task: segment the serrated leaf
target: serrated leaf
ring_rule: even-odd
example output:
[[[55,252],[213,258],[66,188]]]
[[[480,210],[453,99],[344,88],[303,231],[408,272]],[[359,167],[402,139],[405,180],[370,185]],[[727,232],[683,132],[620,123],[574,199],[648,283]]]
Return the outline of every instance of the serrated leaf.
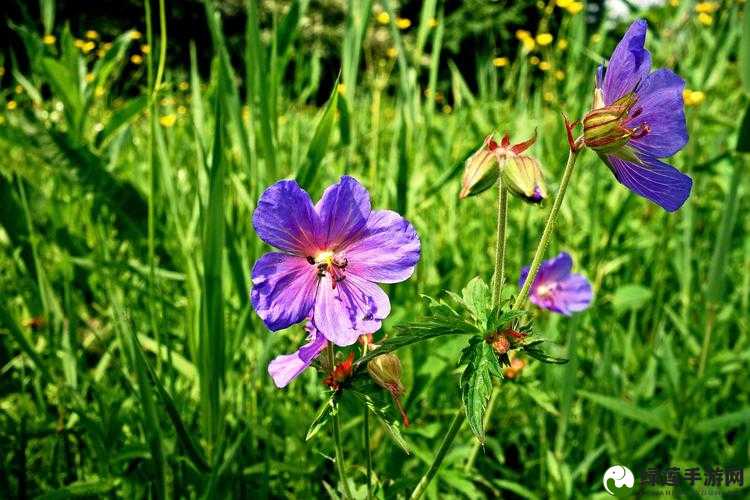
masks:
[[[305,441],[310,441],[326,424],[332,412],[335,403],[334,399],[336,393],[332,393],[331,395],[320,407],[309,427],[305,437]]]
[[[493,377],[500,378],[502,377],[500,364],[496,355],[490,346],[485,342],[475,342],[469,346],[465,352],[467,364],[461,378],[461,385],[462,399],[468,423],[472,431],[479,440],[483,443],[485,438],[483,426],[483,419],[493,387],[492,382]]]
[[[480,277],[475,277],[470,281],[462,291],[462,301],[472,315],[479,324],[484,324],[486,323],[491,303],[491,292],[489,287]]]
[[[491,311],[488,316],[487,327],[488,331],[496,331],[506,327],[512,322],[520,319],[526,315],[527,311],[523,310],[505,309],[501,306],[498,306]]]

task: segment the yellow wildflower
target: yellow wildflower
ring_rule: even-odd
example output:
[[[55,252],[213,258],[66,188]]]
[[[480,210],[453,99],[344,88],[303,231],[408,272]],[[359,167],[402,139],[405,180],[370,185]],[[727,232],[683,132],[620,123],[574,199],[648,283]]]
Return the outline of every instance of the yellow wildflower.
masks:
[[[564,80],[565,76],[565,72],[562,70],[557,70],[554,75],[556,79],[560,81]]]
[[[554,95],[552,92],[548,91],[546,92],[544,92],[543,97],[545,101],[549,102],[553,102],[554,100]]]
[[[447,105],[444,105],[442,109],[443,113],[448,114],[449,114],[452,112],[452,108],[450,105],[446,104]]]
[[[674,7],[678,7],[679,5],[679,0],[669,0],[669,2],[670,6]]]
[[[565,39],[561,39],[563,38],[559,39],[557,46],[560,50],[565,50],[568,46],[568,41]]]
[[[540,61],[539,57],[536,56],[532,56],[529,58],[529,62],[533,65],[537,65],[541,62]]]
[[[138,54],[135,54],[130,57],[130,61],[134,64],[139,65],[143,62],[143,58],[142,56]]]
[[[720,6],[718,2],[708,1],[706,2],[702,2],[698,3],[695,7],[695,12],[698,13],[712,14],[719,10],[719,6]]]
[[[85,41],[81,39],[75,39],[74,42],[74,46],[77,48],[82,49],[85,43]]]
[[[394,59],[396,58],[398,54],[398,50],[394,47],[389,47],[386,52],[386,53],[389,58]]]
[[[56,40],[55,36],[51,34],[46,34],[42,39],[43,43],[46,45],[51,45],[55,44]]]
[[[566,8],[566,9],[571,15],[575,15],[579,13],[583,10],[584,6],[583,2],[578,1],[574,1],[569,4]]]
[[[94,30],[89,30],[85,32],[85,37],[90,40],[95,40],[99,38],[99,34]]]
[[[438,21],[436,18],[432,18],[428,21],[428,25],[430,28],[434,28],[438,26]]]
[[[175,124],[176,120],[176,116],[174,114],[170,114],[168,115],[164,115],[159,118],[159,122],[162,126],[167,128],[171,127]]]
[[[346,85],[343,83],[339,83],[337,87],[337,91],[340,95],[344,95],[346,91]]]
[[[95,95],[96,97],[100,97],[104,96],[105,92],[105,88],[104,87],[100,85],[101,86],[97,86],[95,90]]]
[[[694,91],[686,88],[683,92],[683,98],[686,106],[690,107],[694,107],[699,105],[705,100],[705,96],[704,92],[700,91]]]
[[[527,38],[531,38],[531,35],[529,31],[525,30],[517,30],[515,34],[516,38],[522,41],[523,40]]]
[[[180,105],[177,109],[177,113],[180,115],[183,115],[187,113],[187,109],[184,105]]]
[[[540,71],[541,70],[543,71],[547,71],[552,68],[551,64],[547,61],[541,61],[539,64]]]
[[[567,9],[573,1],[574,0],[558,0],[556,3],[556,5],[560,7],[560,8]]]
[[[140,48],[142,53],[145,54],[150,54],[151,50],[151,48],[149,44],[142,44]]]
[[[90,53],[96,46],[95,42],[91,41],[88,41],[84,43],[83,44],[80,48],[83,53],[86,54]]]
[[[131,40],[136,40],[141,39],[142,35],[139,31],[135,30],[131,30],[133,31],[130,31],[130,36]]]
[[[409,28],[412,24],[410,20],[407,18],[396,17],[396,26],[400,29],[404,30]]]
[[[94,74],[90,72],[88,73],[87,73],[85,77],[85,81],[90,83],[91,82],[94,80]]]
[[[385,25],[389,23],[390,18],[388,13],[383,11],[379,13],[376,17],[377,22],[381,24]]]
[[[19,84],[17,84],[14,89],[15,93],[18,94],[22,94],[24,90],[23,86]]]
[[[495,57],[493,60],[493,65],[496,67],[504,67],[508,65],[510,60],[506,57]]]
[[[178,89],[182,91],[187,91],[190,87],[189,83],[186,81],[181,81],[178,85]]]
[[[541,33],[536,36],[536,43],[540,45],[541,46],[546,46],[553,42],[553,37],[554,36],[549,33]]]
[[[17,102],[14,100],[9,100],[6,105],[8,110],[11,111],[16,109],[17,107]]]
[[[594,33],[591,38],[591,42],[594,44],[596,44],[602,41],[602,35],[599,33]]]
[[[711,26],[713,23],[713,18],[711,15],[704,12],[701,12],[698,16],[698,20],[702,25],[707,26]]]

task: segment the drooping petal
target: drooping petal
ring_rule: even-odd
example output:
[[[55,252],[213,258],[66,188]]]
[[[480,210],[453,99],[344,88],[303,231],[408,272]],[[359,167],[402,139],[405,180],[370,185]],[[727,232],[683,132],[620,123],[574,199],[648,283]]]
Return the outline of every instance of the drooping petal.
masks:
[[[364,229],[361,236],[344,249],[342,255],[346,257],[348,264],[346,269],[347,275],[354,274],[370,281],[384,283],[394,283],[404,281],[412,275],[420,257],[420,239],[412,225],[397,213],[389,210],[380,210],[372,212]]]
[[[639,98],[629,115],[634,118],[628,121],[628,128],[634,128],[641,124],[648,125],[649,131],[646,135],[640,138],[631,140],[631,144],[640,151],[658,158],[672,156],[685,146],[688,140],[688,136],[683,101],[684,80],[668,69],[660,69],[646,77],[637,92]]]
[[[271,361],[268,366],[268,373],[273,379],[276,387],[282,388],[289,384],[292,380],[301,374],[323,350],[327,344],[325,337],[319,334],[312,334],[308,342],[295,353],[278,356]]]
[[[675,211],[681,207],[690,195],[692,184],[691,178],[670,165],[647,155],[639,155],[643,162],[643,166],[611,156],[606,157],[606,161],[613,172],[618,181],[635,193],[648,199],[670,212]]]
[[[342,176],[339,182],[326,189],[321,199],[315,207],[321,221],[322,226],[323,244],[326,249],[336,249],[345,245],[350,241],[364,228],[371,211],[369,193],[357,180],[349,176]]]
[[[356,342],[359,336],[375,332],[380,328],[382,320],[390,313],[390,304],[388,296],[378,285],[361,278],[351,273],[347,273],[346,278],[336,283],[337,287],[333,288],[329,274],[322,278],[318,289],[313,316],[313,321],[318,330],[329,340],[339,346],[347,346]]]
[[[272,252],[264,255],[258,260],[253,268],[252,275],[253,286],[251,296],[253,307],[269,329],[275,331],[288,327],[305,319],[311,312],[313,308],[317,283],[316,268],[308,263],[305,258]]]
[[[309,196],[294,180],[282,180],[268,187],[261,196],[253,215],[253,227],[260,238],[268,244],[288,253],[301,256],[312,255],[319,249],[318,243],[320,236],[320,221]]]
[[[629,92],[633,91],[638,83],[645,79],[651,69],[651,55],[644,47],[648,23],[644,20],[640,19],[633,22],[614,50],[605,71],[602,87],[605,104],[609,105]]]

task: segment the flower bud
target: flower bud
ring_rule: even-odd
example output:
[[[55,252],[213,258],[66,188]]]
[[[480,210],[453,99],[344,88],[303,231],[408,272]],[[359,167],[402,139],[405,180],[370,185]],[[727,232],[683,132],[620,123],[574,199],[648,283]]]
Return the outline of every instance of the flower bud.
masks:
[[[467,197],[476,195],[488,189],[495,184],[499,175],[499,171],[498,158],[496,152],[499,146],[492,136],[488,136],[485,140],[481,148],[466,160],[464,170],[462,181],[462,188],[459,195],[462,199]]]
[[[401,364],[399,358],[394,354],[389,352],[376,357],[369,361],[367,365],[368,372],[375,382],[382,387],[391,392],[396,398],[405,392],[401,380]]]
[[[547,195],[539,162],[535,158],[525,155],[508,155],[501,169],[501,173],[503,185],[511,192],[525,201],[531,203],[539,203],[546,199]]]
[[[614,155],[624,160],[642,163],[628,145],[629,141],[642,136],[648,132],[648,125],[642,125],[628,128],[629,113],[637,101],[637,95],[633,92],[625,95],[610,105],[605,105],[601,96],[601,89],[595,89],[594,108],[583,118],[583,130],[584,144],[601,155]]]

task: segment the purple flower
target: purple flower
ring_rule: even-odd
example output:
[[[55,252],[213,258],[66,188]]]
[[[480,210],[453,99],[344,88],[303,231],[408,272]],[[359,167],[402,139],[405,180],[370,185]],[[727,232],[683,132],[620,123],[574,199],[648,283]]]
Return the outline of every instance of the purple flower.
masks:
[[[372,211],[368,191],[352,177],[344,176],[339,182],[326,189],[320,201],[314,206],[309,196],[295,181],[286,180],[275,183],[263,192],[253,216],[254,228],[261,239],[281,251],[264,254],[253,266],[251,299],[256,312],[272,332],[283,329],[310,317],[318,331],[328,340],[339,346],[352,345],[360,335],[377,331],[391,310],[388,297],[376,283],[396,283],[411,277],[420,256],[420,240],[412,225],[395,212],[386,210]]]
[[[303,346],[297,351],[291,354],[278,356],[269,363],[268,372],[273,379],[275,384],[278,388],[282,388],[289,384],[292,380],[302,373],[323,350],[328,343],[325,337],[319,332],[315,328],[312,322],[308,322],[304,328],[308,333],[308,343]]]
[[[569,315],[573,312],[581,311],[588,308],[593,298],[591,284],[583,275],[572,273],[572,257],[566,252],[561,252],[557,257],[542,262],[538,272],[530,289],[530,298],[531,302],[542,308],[565,315]],[[522,287],[529,272],[529,265],[522,269],[518,287]]]
[[[599,67],[593,110],[584,118],[584,143],[595,150],[610,168],[619,182],[635,193],[656,203],[669,212],[679,209],[689,196],[692,186],[691,178],[660,159],[672,156],[684,147],[688,140],[683,99],[684,80],[668,69],[661,69],[651,72],[651,55],[644,47],[647,25],[646,20],[637,20],[630,27],[613,52],[605,72]]]

